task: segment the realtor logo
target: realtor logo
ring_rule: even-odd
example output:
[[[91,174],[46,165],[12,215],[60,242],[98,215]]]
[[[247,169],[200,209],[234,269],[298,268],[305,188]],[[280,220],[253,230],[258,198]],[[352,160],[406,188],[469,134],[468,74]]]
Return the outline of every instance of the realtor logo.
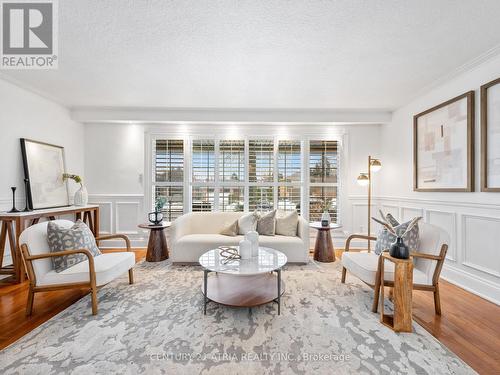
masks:
[[[57,2],[53,0],[43,0],[13,1],[4,0],[0,2],[1,8],[2,34],[1,39],[2,43],[1,50],[1,69],[52,69],[57,68]]]

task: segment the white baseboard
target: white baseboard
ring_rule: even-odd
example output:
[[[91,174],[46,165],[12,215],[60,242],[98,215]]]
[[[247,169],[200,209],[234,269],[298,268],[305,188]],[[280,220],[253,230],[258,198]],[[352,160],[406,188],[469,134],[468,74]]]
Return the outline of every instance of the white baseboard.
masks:
[[[445,264],[441,273],[441,278],[464,289],[498,305],[500,305],[500,288],[496,285],[478,276],[465,271],[462,269],[458,269],[445,263]]]

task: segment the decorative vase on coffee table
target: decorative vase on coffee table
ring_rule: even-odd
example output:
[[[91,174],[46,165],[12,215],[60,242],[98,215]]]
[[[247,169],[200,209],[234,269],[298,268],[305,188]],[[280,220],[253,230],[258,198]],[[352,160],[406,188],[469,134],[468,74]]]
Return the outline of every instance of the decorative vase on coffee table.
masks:
[[[258,232],[254,231],[250,231],[245,235],[245,239],[249,240],[251,244],[251,249],[252,257],[258,256],[259,240],[259,236]]]
[[[244,239],[239,242],[239,253],[241,257],[242,260],[246,260],[251,258],[252,256],[252,246],[251,242],[247,239]]]

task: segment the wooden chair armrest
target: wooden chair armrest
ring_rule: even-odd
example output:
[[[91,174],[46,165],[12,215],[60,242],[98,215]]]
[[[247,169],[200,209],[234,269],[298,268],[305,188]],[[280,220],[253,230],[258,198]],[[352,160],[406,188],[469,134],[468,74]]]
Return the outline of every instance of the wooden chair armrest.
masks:
[[[79,249],[75,250],[68,250],[56,252],[38,254],[34,255],[24,255],[25,262],[30,262],[34,260],[41,259],[56,257],[61,256],[65,256],[75,254],[84,254],[88,258],[89,268],[89,276],[91,285],[95,287],[96,281],[96,277],[95,270],[94,259],[92,255],[89,250],[85,249]],[[27,245],[23,244],[22,246],[27,250]]]
[[[436,260],[436,261],[444,259],[440,256],[438,256],[430,254],[424,253],[414,252],[410,252],[410,255],[414,257],[415,258],[420,258],[432,260]]]
[[[112,234],[108,235],[104,235],[94,238],[97,240],[95,241],[106,240],[111,239],[120,238],[124,240],[126,244],[127,251],[131,251],[131,246],[129,238],[125,235],[121,234]]]
[[[346,251],[346,252],[350,250],[350,244],[353,239],[359,239],[374,240],[374,242],[377,238],[376,237],[358,234],[355,234],[351,235],[347,238],[345,247],[344,251]]]
[[[25,259],[29,261],[34,260],[48,258],[76,254],[81,253],[86,255],[90,262],[91,259],[93,263],[93,257],[89,250],[85,249],[79,249],[77,250],[68,250],[56,252],[45,253],[33,255],[26,256]]]

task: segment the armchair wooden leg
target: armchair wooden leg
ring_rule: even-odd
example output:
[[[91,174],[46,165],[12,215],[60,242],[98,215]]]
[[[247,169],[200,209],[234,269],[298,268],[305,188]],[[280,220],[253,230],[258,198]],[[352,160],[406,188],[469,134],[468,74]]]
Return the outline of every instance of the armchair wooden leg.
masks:
[[[97,292],[97,289],[94,285],[91,289],[91,293],[92,309],[92,313],[93,315],[97,315],[98,311]]]
[[[31,316],[32,314],[34,299],[34,292],[32,287],[30,286],[28,291],[28,295],[26,311],[26,316]]]
[[[347,268],[343,267],[342,272],[341,283],[345,283],[346,275],[346,269]]]
[[[441,306],[440,301],[439,286],[437,283],[434,292],[434,297],[435,311],[436,315],[441,315]]]
[[[131,269],[128,271],[129,275],[129,284],[133,284],[134,282],[134,280],[133,269]]]

